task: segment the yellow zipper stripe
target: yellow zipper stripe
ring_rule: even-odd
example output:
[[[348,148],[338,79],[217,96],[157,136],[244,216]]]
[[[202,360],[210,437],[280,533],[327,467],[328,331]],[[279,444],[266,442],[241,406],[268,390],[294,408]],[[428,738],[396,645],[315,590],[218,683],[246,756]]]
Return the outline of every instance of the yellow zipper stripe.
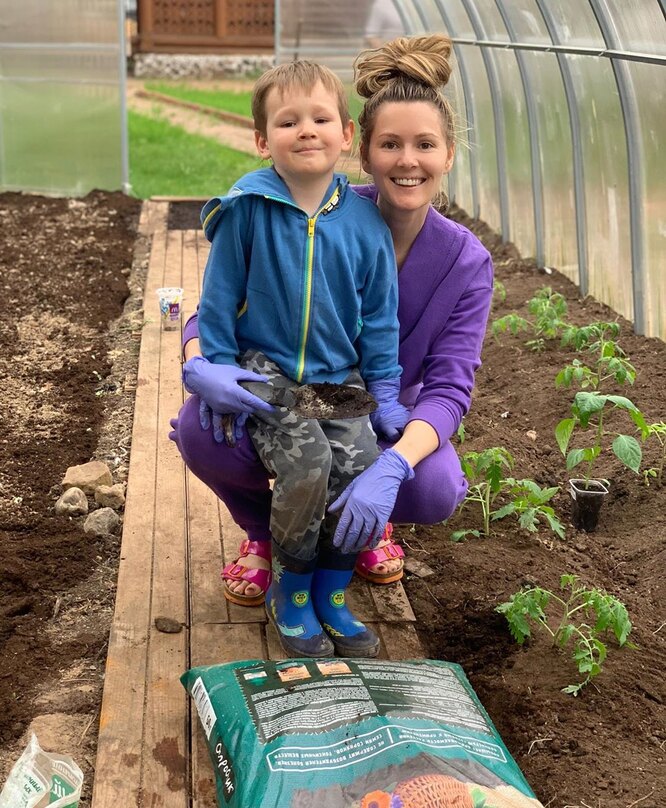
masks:
[[[305,369],[305,355],[311,316],[313,270],[314,254],[314,237],[316,221],[322,212],[335,202],[339,195],[339,187],[337,187],[329,199],[312,218],[308,218],[308,224],[305,275],[305,290],[302,309],[301,331],[296,372],[296,381],[301,382]]]
[[[210,219],[220,210],[222,204],[218,204],[206,217],[203,223],[203,228],[205,234],[205,232]]]
[[[313,257],[314,253],[314,233],[317,214],[315,217],[308,219],[308,224],[305,275],[305,285],[302,309],[301,332],[296,373],[296,381],[301,381],[305,370],[305,353],[310,322],[312,291]]]

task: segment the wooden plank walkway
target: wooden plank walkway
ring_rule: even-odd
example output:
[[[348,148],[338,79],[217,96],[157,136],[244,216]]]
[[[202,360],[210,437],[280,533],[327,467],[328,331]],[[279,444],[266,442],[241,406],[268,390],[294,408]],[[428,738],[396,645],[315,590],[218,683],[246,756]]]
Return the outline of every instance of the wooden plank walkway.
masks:
[[[169,201],[144,202],[140,229],[153,238],[144,298],[145,324],[142,333],[130,463],[115,611],[109,643],[100,725],[92,808],[216,808],[213,774],[198,719],[178,678],[191,666],[254,658],[285,658],[272,626],[267,626],[263,608],[244,608],[228,603],[223,596],[219,574],[222,564],[234,559],[243,536],[224,507],[207,487],[187,471],[174,444],[168,440],[169,422],[184,401],[180,377],[180,331],[161,331],[155,290],[161,286],[184,287],[184,321],[195,310],[209,246],[200,232],[167,230]],[[382,657],[395,659],[423,656],[413,623],[414,616],[402,586],[374,587],[355,579],[348,600],[361,619],[375,627],[382,640]],[[159,616],[178,621],[184,628],[177,634],[156,631],[154,620]]]

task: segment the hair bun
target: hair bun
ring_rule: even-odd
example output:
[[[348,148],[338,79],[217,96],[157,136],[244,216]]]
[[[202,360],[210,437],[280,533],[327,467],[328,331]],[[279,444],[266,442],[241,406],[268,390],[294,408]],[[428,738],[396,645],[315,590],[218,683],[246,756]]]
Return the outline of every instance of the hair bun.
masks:
[[[355,61],[356,91],[361,97],[370,98],[394,80],[405,79],[419,83],[437,90],[448,83],[451,73],[450,61],[452,46],[451,40],[443,34],[433,34],[424,36],[400,37],[389,42],[377,49],[363,52]]]

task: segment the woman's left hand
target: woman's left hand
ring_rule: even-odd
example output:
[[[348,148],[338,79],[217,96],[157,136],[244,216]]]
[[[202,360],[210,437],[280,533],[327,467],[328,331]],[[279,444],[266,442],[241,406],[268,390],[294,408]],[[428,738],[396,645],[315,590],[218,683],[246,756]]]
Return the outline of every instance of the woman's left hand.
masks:
[[[342,509],[339,523],[333,538],[333,545],[346,554],[358,552],[380,539],[393,510],[400,485],[403,481],[414,477],[414,471],[406,459],[393,449],[386,449],[370,467],[353,480],[337,500],[329,506],[328,511],[334,513]]]
[[[374,430],[380,437],[384,437],[390,442],[394,442],[399,439],[411,415],[410,411],[397,400],[400,393],[400,378],[378,380],[368,383],[367,388],[371,395],[376,399],[378,406],[376,410],[370,414],[370,420]]]

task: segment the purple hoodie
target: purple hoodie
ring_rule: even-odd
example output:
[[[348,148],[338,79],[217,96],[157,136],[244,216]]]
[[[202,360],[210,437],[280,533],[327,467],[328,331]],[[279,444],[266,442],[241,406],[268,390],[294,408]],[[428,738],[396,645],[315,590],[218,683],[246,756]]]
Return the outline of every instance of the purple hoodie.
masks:
[[[403,368],[400,401],[412,410],[411,420],[424,420],[436,430],[441,445],[453,435],[470,407],[475,371],[481,365],[480,356],[493,292],[493,267],[489,253],[468,229],[444,217],[431,207],[398,275],[400,336],[399,361]],[[198,335],[196,313],[185,325],[183,344]],[[354,187],[359,195],[377,201],[377,191],[374,185]]]

